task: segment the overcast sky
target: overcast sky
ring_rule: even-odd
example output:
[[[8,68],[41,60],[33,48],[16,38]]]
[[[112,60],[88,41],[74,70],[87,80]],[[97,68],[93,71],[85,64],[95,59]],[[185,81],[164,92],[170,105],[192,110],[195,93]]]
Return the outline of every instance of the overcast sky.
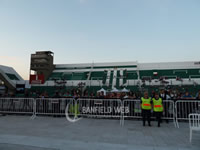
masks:
[[[38,50],[52,50],[55,54],[55,63],[60,64],[94,62],[134,61],[143,62],[178,61],[187,61],[200,60],[200,0],[0,0],[0,64],[14,67],[24,79],[28,79],[30,60],[30,54]]]

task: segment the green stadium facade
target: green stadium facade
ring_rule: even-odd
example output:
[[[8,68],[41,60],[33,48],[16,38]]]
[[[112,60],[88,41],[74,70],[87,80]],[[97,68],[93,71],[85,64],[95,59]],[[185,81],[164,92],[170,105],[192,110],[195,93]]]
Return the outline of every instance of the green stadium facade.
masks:
[[[32,89],[37,89],[50,91],[50,92],[59,87],[63,87],[65,89],[72,89],[78,87],[84,90],[88,90],[94,92],[98,90],[103,87],[104,89],[109,90],[114,88],[121,89],[125,87],[128,89],[137,91],[139,90],[170,87],[176,88],[187,88],[193,91],[199,89],[200,81],[200,62],[193,61],[183,62],[142,63],[136,61],[130,62],[120,62],[98,63],[93,63],[71,64],[53,64],[53,61],[48,62],[47,58],[46,64],[51,66],[46,75],[44,84],[32,84]],[[41,66],[46,66],[43,63],[38,64],[39,72],[37,68],[31,69],[36,74],[41,73],[39,74],[44,74]],[[51,52],[36,52],[34,58],[40,59],[44,59],[44,57],[42,58],[38,55],[44,55],[44,53],[48,56],[53,53]],[[34,65],[32,62],[31,64],[33,67]],[[42,62],[41,60],[37,62]],[[44,67],[44,71],[46,71]],[[52,55],[50,57],[54,56]]]

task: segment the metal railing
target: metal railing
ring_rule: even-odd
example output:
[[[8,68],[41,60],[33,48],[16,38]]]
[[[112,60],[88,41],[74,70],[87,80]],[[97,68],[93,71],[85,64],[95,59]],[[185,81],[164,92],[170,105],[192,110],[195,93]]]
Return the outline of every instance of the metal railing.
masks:
[[[27,114],[32,115],[33,118],[38,115],[51,116],[64,116],[66,112],[65,111],[67,104],[71,103],[72,109],[76,104],[78,116],[83,117],[107,118],[115,118],[120,119],[120,122],[123,126],[125,118],[142,118],[141,109],[141,100],[136,100],[128,99],[124,100],[116,99],[85,99],[79,98],[81,99],[76,100],[72,98],[35,98],[37,99],[29,98],[0,98],[0,113],[7,114]],[[179,127],[178,120],[184,120],[189,121],[188,115],[191,113],[196,113],[200,114],[200,101],[196,100],[179,100],[175,102],[171,100],[163,100],[164,111],[163,114],[162,119],[173,120],[175,124]],[[73,115],[74,111],[73,113],[70,109],[70,113]],[[151,116],[154,117],[154,115]]]
[[[78,99],[77,102],[78,107],[79,105],[79,109],[80,111],[79,116],[84,116],[100,118],[120,118],[121,116],[122,103],[120,99]]]
[[[184,120],[189,121],[189,114],[194,113],[200,114],[200,101],[196,100],[178,100],[177,102],[176,100],[175,106],[176,122],[178,129],[179,127],[179,120]]]
[[[57,116],[64,116],[65,114],[65,110],[67,105],[75,100],[71,98],[37,98],[35,101],[35,116],[40,115],[48,115],[52,116],[50,115]]]
[[[34,114],[34,99],[32,98],[0,98],[0,113],[11,114]]]
[[[141,101],[142,100],[132,100],[128,99],[130,100],[124,100],[123,103],[123,107],[127,108],[127,107],[129,108],[129,112],[126,112],[122,114],[122,125],[124,125],[124,122],[125,118],[138,118],[138,119],[142,118]],[[164,100],[163,103],[164,110],[163,112],[162,119],[171,120],[173,120],[175,127],[176,127],[175,117],[174,102],[175,101],[169,100]],[[155,118],[155,116],[153,112],[153,109],[152,111],[152,118]]]

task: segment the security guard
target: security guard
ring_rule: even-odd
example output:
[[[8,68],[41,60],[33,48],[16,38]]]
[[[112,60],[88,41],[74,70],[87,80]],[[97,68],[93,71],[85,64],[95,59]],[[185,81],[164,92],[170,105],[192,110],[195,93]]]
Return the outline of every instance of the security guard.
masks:
[[[158,122],[158,127],[160,127],[161,119],[163,111],[163,105],[162,98],[160,98],[158,93],[155,93],[155,98],[151,99],[153,100],[153,110],[155,114],[156,118]]]
[[[144,92],[144,97],[141,98],[141,104],[142,102],[141,106],[142,110],[143,126],[145,126],[146,119],[147,119],[149,127],[150,125],[151,127],[151,110],[152,108],[151,103],[151,99],[148,95],[148,92]]]

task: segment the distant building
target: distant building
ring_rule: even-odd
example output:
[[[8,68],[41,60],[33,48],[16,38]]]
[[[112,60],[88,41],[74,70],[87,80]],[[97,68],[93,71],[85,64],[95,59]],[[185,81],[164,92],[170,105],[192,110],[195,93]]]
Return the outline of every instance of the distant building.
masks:
[[[101,87],[108,89],[127,87],[129,89],[139,89],[143,87],[147,87],[158,86],[162,87],[169,86],[181,86],[185,85],[192,86],[200,85],[200,62],[193,61],[185,62],[181,62],[143,63],[139,63],[135,61],[131,62],[95,63],[71,64],[53,64],[53,53],[49,51],[45,52],[37,52],[31,55],[31,70],[34,70],[35,81],[31,80],[33,86],[46,86],[50,87],[59,86],[72,87],[76,87],[80,86],[80,84],[84,85],[84,89],[98,89]]]
[[[25,83],[25,82],[21,76],[11,67],[5,66],[0,65],[0,93],[10,92],[14,92],[16,91],[18,87],[24,87]]]

